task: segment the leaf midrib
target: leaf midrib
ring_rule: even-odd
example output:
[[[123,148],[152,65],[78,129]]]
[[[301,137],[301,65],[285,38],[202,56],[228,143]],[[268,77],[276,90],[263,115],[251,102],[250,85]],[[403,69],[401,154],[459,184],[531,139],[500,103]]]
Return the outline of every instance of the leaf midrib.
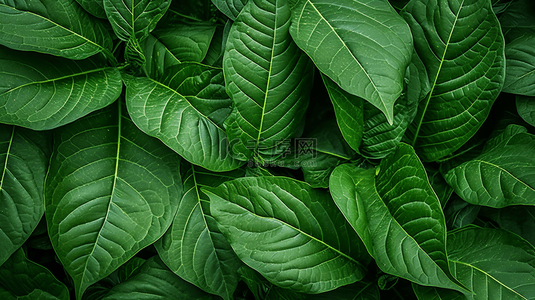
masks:
[[[12,143],[14,138],[15,130],[15,126],[12,126],[12,131],[8,147],[6,154],[6,156],[3,169],[2,170],[2,175],[0,179],[0,190],[1,192],[3,188],[3,184],[5,176],[7,170],[7,166],[9,158],[11,151]]]

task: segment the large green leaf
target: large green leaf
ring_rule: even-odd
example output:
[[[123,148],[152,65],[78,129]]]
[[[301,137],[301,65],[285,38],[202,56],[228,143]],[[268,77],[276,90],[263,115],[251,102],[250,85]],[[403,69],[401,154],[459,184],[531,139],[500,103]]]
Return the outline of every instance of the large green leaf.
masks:
[[[141,47],[147,60],[144,67],[148,76],[155,79],[162,77],[166,68],[188,61],[195,62],[202,62],[207,53],[216,28],[213,24],[198,24],[194,25],[178,24],[171,23],[156,29],[141,43]]]
[[[521,116],[524,121],[531,125],[535,127],[535,97],[520,96],[516,96],[516,105],[518,114]]]
[[[139,77],[123,76],[127,88],[126,95],[128,110],[134,122],[144,132],[159,139],[187,160],[192,163],[213,171],[229,171],[237,168],[243,163],[230,157],[229,144],[222,126],[223,121],[228,115],[231,102],[225,92],[223,75],[221,69],[215,68],[194,63],[184,63],[165,70],[164,76],[157,81],[146,77]]]
[[[450,170],[445,176],[446,181],[452,186],[457,194],[466,201],[473,204],[498,208],[513,205],[535,205],[535,157],[533,153],[535,146],[535,136],[526,132],[526,128],[516,125],[509,125],[503,133],[494,140],[489,140],[483,153],[476,158],[466,162]]]
[[[275,285],[306,293],[321,293],[362,279],[365,274],[365,266],[368,261],[367,253],[356,235],[346,222],[332,201],[327,191],[313,189],[308,184],[284,177],[248,177],[225,182],[216,189],[204,190],[210,198],[211,212],[223,233],[240,259]]]
[[[152,257],[141,266],[137,274],[128,280],[112,288],[110,292],[102,300],[164,300],[168,299],[201,300],[209,300],[215,298],[196,287],[181,279],[168,269],[164,263],[157,257]]]
[[[401,13],[410,25],[414,38],[416,51],[426,67],[430,77],[431,91],[419,106],[417,115],[411,127],[410,134],[413,145],[424,161],[434,161],[447,155],[458,149],[475,134],[487,117],[494,101],[500,92],[504,81],[505,62],[504,53],[504,39],[497,19],[492,10],[490,0],[411,0]]]
[[[233,146],[233,156],[241,160],[247,160],[254,157],[262,161],[262,157],[282,152],[288,148],[280,147],[284,140],[289,138],[296,132],[306,110],[313,79],[313,64],[303,52],[296,46],[288,32],[290,24],[290,11],[286,0],[273,0],[267,1],[251,0],[246,5],[232,26],[226,45],[223,66],[227,91],[233,102],[233,111],[225,122],[225,126],[230,142],[240,141]]]
[[[234,21],[245,5],[248,1],[249,0],[212,0],[212,3],[224,14],[229,18]]]
[[[0,266],[27,240],[37,226],[44,213],[44,202],[43,195],[44,181],[48,164],[48,157],[46,153],[47,141],[43,134],[13,126],[0,124],[0,246]]]
[[[413,50],[412,45],[412,35],[406,23],[389,4],[386,0],[340,0],[335,2],[327,0],[290,0],[292,7],[292,21],[290,32],[298,46],[310,56],[319,70],[330,78],[346,91],[367,100],[384,113],[389,123],[393,122],[394,115],[393,111],[394,103],[402,92],[405,70],[411,59]]]
[[[119,97],[122,89],[122,83],[120,74],[117,69],[104,65],[96,60],[90,59],[79,61],[73,61],[41,54],[16,51],[0,46],[0,122],[21,126],[36,130],[42,130],[55,128],[71,122],[91,112],[109,105]]]
[[[346,164],[337,167],[331,175],[330,190],[337,205],[363,241],[368,251],[375,259],[380,269],[386,273],[407,279],[421,285],[434,286],[464,291],[463,287],[456,283],[449,271],[446,250],[446,225],[440,203],[429,183],[423,166],[412,148],[408,145],[401,143],[395,152],[383,159],[378,169],[362,169]]]
[[[108,32],[102,24],[86,12],[73,0],[41,0],[37,1],[11,0],[0,0],[0,17],[2,21],[0,25],[0,44],[4,45],[17,50],[34,51],[60,56],[71,59],[83,59],[103,51],[107,56],[111,57],[112,40]]]
[[[137,252],[159,239],[169,227],[176,212],[182,189],[178,171],[179,157],[159,141],[143,134],[129,119],[124,105],[115,104],[107,108],[94,113],[72,124],[63,127],[56,132],[55,150],[50,162],[50,167],[45,186],[45,212],[49,233],[54,249],[63,265],[74,281],[77,299],[81,299],[82,294],[88,286],[107,276],[133,256]]]
[[[507,40],[505,49],[506,61],[507,66],[506,71],[505,83],[503,89],[504,93],[505,92],[529,96],[535,96],[535,46],[535,28],[523,28],[519,29],[510,29],[505,36]]]
[[[128,1],[118,0],[104,0],[104,9],[114,31],[119,38],[124,41],[127,41],[131,38],[141,41],[148,36],[150,32],[154,29],[157,23],[167,10],[171,2],[170,0],[132,0]]]
[[[209,199],[200,189],[205,186],[210,186],[214,187],[225,181],[243,176],[245,172],[241,169],[225,173],[213,173],[191,165],[183,164],[183,176],[185,193],[182,198],[172,225],[163,237],[155,245],[160,257],[173,272],[185,280],[196,285],[207,292],[219,295],[225,299],[231,299],[238,282],[239,277],[237,271],[241,263],[220,231],[210,213]]]
[[[69,291],[65,285],[54,277],[54,276],[49,270],[42,266],[27,259],[23,250],[19,248],[0,268],[0,293],[4,292],[8,293],[2,299],[6,299],[45,300],[70,300]]]
[[[448,249],[450,261],[450,265],[452,272],[457,279],[468,287],[472,289],[474,294],[465,294],[468,300],[482,300],[493,299],[516,300],[535,299],[535,253],[533,246],[519,237],[506,231],[494,229],[475,228],[471,226],[453,232],[448,235]]]

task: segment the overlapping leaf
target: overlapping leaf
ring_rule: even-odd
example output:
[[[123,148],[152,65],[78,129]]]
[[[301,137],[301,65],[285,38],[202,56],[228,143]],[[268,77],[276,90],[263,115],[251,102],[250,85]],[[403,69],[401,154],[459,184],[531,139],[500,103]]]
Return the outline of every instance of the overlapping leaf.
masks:
[[[210,198],[211,212],[223,233],[240,259],[275,285],[306,293],[321,293],[363,279],[368,258],[362,244],[339,212],[326,191],[313,189],[305,183],[284,177],[256,177],[242,178],[225,182],[217,188],[206,192]]]
[[[385,0],[346,0],[333,2],[326,0],[291,0],[292,22],[290,33],[299,47],[310,56],[319,70],[330,78],[346,91],[367,100],[385,114],[389,123],[393,122],[394,115],[393,111],[394,103],[402,92],[405,69],[411,60],[413,50],[411,33],[406,23]]]
[[[469,203],[499,208],[512,205],[535,205],[535,157],[532,152],[535,147],[535,136],[526,132],[526,128],[516,125],[509,125],[501,135],[487,142],[485,150],[481,155],[454,168],[445,175],[445,179],[454,189],[459,196]]]
[[[518,114],[522,117],[523,120],[532,126],[535,126],[535,97],[520,96],[516,96],[516,105]]]
[[[167,10],[171,2],[170,0],[133,0],[129,1],[117,0],[104,0],[104,9],[116,35],[123,41],[127,41],[131,38],[141,41],[148,36],[150,32],[154,29],[157,23]]]
[[[411,147],[401,143],[396,151],[382,160],[378,170],[370,169],[360,169],[347,164],[337,167],[331,176],[330,190],[337,205],[364,242],[368,251],[375,259],[380,269],[387,273],[410,280],[421,285],[434,286],[465,291],[449,273],[446,249],[446,226],[440,203],[429,183],[423,166]]]
[[[179,157],[160,142],[143,134],[130,120],[123,105],[115,104],[62,128],[56,134],[55,151],[51,160],[45,188],[45,212],[50,238],[57,254],[63,265],[74,281],[77,299],[81,299],[82,294],[88,286],[107,276],[142,249],[159,239],[169,227],[175,214],[182,191],[178,171]]]
[[[220,69],[193,63],[184,63],[167,69],[164,76],[157,81],[146,77],[139,77],[123,76],[127,88],[126,93],[126,98],[128,110],[135,124],[144,132],[161,140],[168,146],[190,162],[213,171],[229,171],[237,168],[243,163],[232,158],[229,152],[229,144],[222,124],[228,114],[231,102],[225,92],[223,75]]]
[[[8,125],[0,124],[0,208],[0,246],[0,266],[4,263],[26,240],[37,226],[44,213],[44,200],[43,196],[44,182],[48,164],[48,156],[45,148],[49,146],[46,138],[43,134]]]
[[[42,266],[27,259],[23,250],[19,248],[0,268],[0,294],[4,293],[4,299],[39,299],[70,300],[69,291],[65,285],[54,277],[54,276],[49,270]]]
[[[181,279],[168,269],[162,261],[157,257],[152,257],[141,266],[137,274],[128,280],[114,287],[102,300],[142,300],[165,299],[184,299],[207,300],[215,299],[211,295],[206,293],[194,286]]]
[[[237,159],[246,160],[265,155],[272,155],[287,150],[280,144],[294,134],[302,119],[308,104],[308,99],[313,77],[313,64],[303,52],[296,46],[288,32],[290,24],[290,11],[286,0],[276,0],[264,1],[257,0],[248,2],[232,26],[226,45],[223,63],[227,91],[233,102],[233,111],[224,123],[229,140],[233,142],[233,154]]]
[[[104,0],[76,0],[86,11],[95,16],[99,18],[105,19],[107,18],[106,13],[104,9]]]
[[[229,18],[234,21],[245,5],[248,1],[249,0],[212,0],[212,3],[223,13]]]
[[[473,290],[473,294],[465,294],[466,298],[470,300],[498,299],[499,300],[534,299],[535,279],[535,249],[529,243],[515,235],[506,231],[495,229],[466,227],[448,234],[448,248],[451,270],[455,277],[467,287]]]
[[[507,32],[506,36],[507,42],[505,49],[506,63],[507,64],[505,82],[503,90],[505,92],[527,96],[535,96],[535,46],[535,29],[531,28],[523,28],[519,29],[513,29]]]
[[[109,105],[119,97],[122,89],[122,83],[119,71],[96,60],[90,59],[79,61],[73,61],[41,54],[16,51],[0,46],[0,122],[21,126],[37,130],[43,130],[55,128],[71,122],[91,112]]]
[[[231,299],[238,282],[239,277],[237,271],[241,263],[222,234],[210,213],[209,199],[200,189],[204,186],[210,186],[214,187],[225,181],[244,176],[244,171],[240,169],[225,173],[213,173],[191,165],[184,164],[183,169],[184,188],[185,192],[182,198],[172,225],[163,237],[155,245],[160,257],[173,272],[185,280],[196,285],[207,292],[219,295],[225,299]]]
[[[71,59],[83,59],[103,51],[107,56],[111,57],[112,40],[108,32],[102,24],[86,12],[73,0],[50,0],[32,1],[16,0],[12,1],[0,0],[0,7],[0,44],[4,45],[17,50],[33,51],[60,56]]]
[[[487,117],[494,101],[500,92],[504,81],[504,41],[498,21],[492,10],[490,0],[415,0],[408,3],[401,13],[410,26],[414,37],[416,51],[427,69],[431,84],[431,92],[420,104],[416,118],[411,127],[411,142],[424,161],[433,161],[441,158],[458,149],[475,134]]]

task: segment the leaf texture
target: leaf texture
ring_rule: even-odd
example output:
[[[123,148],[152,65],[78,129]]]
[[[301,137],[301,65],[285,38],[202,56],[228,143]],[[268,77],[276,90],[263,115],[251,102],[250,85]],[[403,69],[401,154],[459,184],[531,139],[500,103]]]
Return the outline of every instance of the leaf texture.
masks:
[[[311,57],[318,69],[349,93],[360,97],[371,103],[385,114],[389,123],[393,123],[393,108],[396,100],[402,92],[405,69],[408,65],[412,56],[412,36],[406,23],[385,0],[345,0],[333,2],[326,0],[291,0],[292,20],[290,32],[297,45]]]
[[[307,184],[284,177],[248,177],[225,182],[217,188],[206,192],[210,198],[211,211],[221,230],[240,259],[275,285],[301,292],[314,294],[329,291],[341,286],[355,282],[363,278],[368,258],[363,246],[336,208],[326,191],[313,189]]]
[[[535,127],[535,97],[520,96],[516,96],[516,106],[518,114],[519,114],[524,121],[531,125]]]
[[[290,11],[286,0],[272,0],[268,1],[250,0],[231,27],[226,46],[223,64],[227,92],[233,101],[233,111],[225,122],[225,126],[229,140],[234,143],[233,156],[242,160],[277,154],[286,150],[281,144],[295,133],[305,113],[313,79],[313,64],[303,52],[296,46],[288,32],[290,24]]]
[[[33,1],[15,0],[11,1],[0,0],[0,17],[2,21],[0,25],[0,44],[17,50],[34,51],[77,60],[87,58],[102,51],[111,58],[112,39],[105,27],[81,8],[77,2],[70,0],[39,0]]]
[[[4,263],[27,239],[38,225],[44,213],[44,200],[43,195],[44,181],[48,165],[48,156],[44,148],[48,146],[46,138],[42,134],[18,127],[0,124],[0,245],[0,266]]]
[[[0,46],[0,122],[25,127],[36,130],[52,129],[66,124],[112,103],[119,97],[122,89],[122,83],[120,73],[115,68],[106,66],[95,60],[90,59],[79,61],[73,61],[41,54],[19,52]]]
[[[146,77],[138,77],[124,76],[126,88],[126,100],[129,113],[137,126],[147,134],[162,140],[165,144],[190,162],[213,171],[229,171],[237,168],[243,163],[232,158],[229,152],[229,143],[222,125],[223,120],[227,117],[231,103],[225,92],[223,75],[220,69],[193,63],[184,63],[167,69],[164,76],[157,81]]]
[[[486,119],[495,100],[501,90],[504,80],[504,39],[497,19],[488,0],[415,0],[408,3],[401,13],[410,26],[414,37],[416,51],[426,67],[430,77],[431,91],[421,103],[409,134],[413,145],[424,161],[435,161],[451,153],[459,148],[474,135]]]
[[[236,18],[243,8],[248,1],[249,0],[212,0],[212,3],[223,13],[229,18],[233,21],[237,19]]]
[[[401,143],[396,151],[382,160],[378,171],[371,169],[361,169],[347,164],[337,167],[331,176],[330,189],[336,204],[364,242],[368,251],[375,259],[380,269],[386,273],[407,279],[421,285],[434,286],[465,291],[456,281],[449,272],[446,250],[446,228],[444,216],[438,199],[427,180],[426,171],[410,145]]]
[[[127,116],[125,107],[119,103],[94,113],[68,126],[63,127],[56,134],[55,148],[46,182],[45,195],[46,206],[45,212],[50,238],[55,251],[63,265],[74,281],[77,299],[81,299],[82,294],[88,286],[107,276],[142,249],[158,240],[169,227],[175,214],[182,191],[178,170],[179,157],[158,141],[147,136],[137,129]]]
[[[535,29],[531,28],[523,28],[521,29],[513,29],[507,32],[506,37],[507,42],[505,49],[506,62],[507,66],[506,70],[505,83],[502,91],[505,92],[527,96],[535,96],[535,50],[533,46],[535,43]]]
[[[192,165],[183,164],[184,195],[181,200],[172,225],[163,237],[155,245],[160,257],[172,271],[183,279],[197,286],[207,292],[218,295],[225,299],[231,299],[237,286],[239,278],[237,271],[241,264],[230,245],[222,234],[210,212],[209,197],[200,190],[206,186],[214,187],[225,181],[244,176],[244,171],[240,169],[225,173],[214,173]]]

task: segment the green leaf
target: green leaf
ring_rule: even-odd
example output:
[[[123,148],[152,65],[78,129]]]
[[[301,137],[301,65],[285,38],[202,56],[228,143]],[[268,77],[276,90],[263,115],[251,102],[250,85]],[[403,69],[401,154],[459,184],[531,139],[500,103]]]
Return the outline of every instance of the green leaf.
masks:
[[[237,19],[236,18],[248,1],[249,0],[212,0],[212,3],[224,14],[233,21]]]
[[[224,123],[230,141],[240,141],[233,146],[233,156],[241,160],[256,158],[262,161],[262,156],[275,155],[284,152],[288,148],[280,147],[284,140],[289,139],[297,130],[305,113],[313,81],[313,64],[303,52],[296,46],[288,32],[290,24],[290,11],[286,0],[272,0],[268,1],[250,0],[232,25],[226,45],[223,66],[227,91],[233,102],[233,111]]]
[[[421,285],[434,286],[464,291],[463,287],[456,282],[449,272],[446,250],[446,228],[444,216],[438,199],[428,181],[424,168],[411,146],[401,143],[396,151],[382,160],[378,170],[370,169],[362,169],[346,164],[337,167],[331,175],[330,190],[337,205],[363,241],[368,251],[375,259],[380,269],[386,273],[410,280]]]
[[[507,41],[505,49],[506,62],[507,66],[506,70],[505,83],[502,91],[505,92],[527,96],[535,96],[535,48],[532,46],[535,45],[535,29],[531,28],[521,28],[519,29],[511,29],[505,36]]]
[[[411,59],[413,50],[411,33],[406,23],[389,4],[386,0],[340,0],[335,3],[327,0],[290,0],[292,13],[292,21],[290,32],[298,46],[308,54],[320,71],[330,78],[346,91],[367,100],[385,114],[389,123],[393,123],[394,115],[394,103],[402,92],[405,70]]]
[[[171,23],[156,29],[141,43],[144,55],[148,58],[144,67],[147,74],[150,78],[156,79],[164,76],[164,70],[169,67],[188,61],[195,62],[201,62],[205,58],[216,29],[216,26],[207,23],[191,25]]]
[[[416,51],[426,67],[430,77],[431,91],[419,106],[417,115],[411,127],[410,136],[413,145],[424,161],[435,161],[451,153],[459,148],[475,134],[487,117],[494,101],[500,92],[504,81],[504,39],[497,19],[492,10],[490,0],[411,0],[401,13],[410,26],[414,37]]]
[[[167,10],[171,2],[170,0],[133,0],[129,1],[117,0],[104,0],[104,9],[115,33],[121,40],[128,41],[131,37],[139,41],[140,41],[147,37],[151,31],[155,28],[157,23]]]
[[[520,96],[516,96],[516,106],[518,114],[522,117],[522,119],[530,125],[535,127],[535,97]]]
[[[348,93],[342,89],[328,77],[322,74],[321,75],[322,79],[333,105],[335,111],[337,123],[345,140],[353,150],[358,151],[362,141],[364,124],[363,103],[363,99]]]
[[[533,245],[535,245],[535,207],[531,206],[511,206],[500,209],[484,208],[481,211],[483,216],[488,218],[497,224],[500,228],[514,233],[520,236]]]
[[[240,259],[275,285],[301,292],[314,294],[324,292],[361,280],[365,274],[365,266],[369,260],[363,246],[335,206],[327,191],[314,189],[305,183],[283,177],[248,177],[225,182],[216,189],[204,190],[210,198],[211,212],[223,233]]]
[[[55,149],[46,181],[45,196],[46,205],[45,212],[50,237],[55,251],[64,267],[74,280],[76,295],[79,300],[87,287],[110,274],[139,251],[159,239],[169,227],[176,212],[182,189],[178,172],[179,157],[160,142],[147,136],[138,130],[128,117],[124,105],[116,104],[62,128],[56,132]]]
[[[81,6],[88,12],[94,16],[100,18],[105,19],[107,18],[106,13],[104,9],[104,0],[76,0],[80,6]]]
[[[19,248],[0,268],[0,294],[3,290],[14,299],[28,299],[26,300],[48,299],[69,300],[69,291],[65,285],[56,279],[52,273],[44,267],[27,259],[23,250]]]
[[[450,267],[455,277],[466,286],[472,289],[475,294],[465,294],[468,300],[505,299],[510,300],[534,298],[533,291],[535,287],[535,249],[529,243],[515,235],[504,230],[478,228],[471,226],[453,232],[448,235],[448,249],[450,261]]]
[[[473,204],[498,208],[513,205],[535,205],[535,157],[532,152],[535,147],[535,136],[526,132],[526,128],[516,125],[510,125],[501,135],[487,142],[484,152],[476,158],[466,162],[450,170],[445,176],[446,181],[452,186],[457,194],[464,200]]]
[[[448,228],[454,229],[463,227],[473,223],[477,217],[480,210],[481,206],[471,204],[466,202],[461,199],[456,195],[454,195],[446,207],[444,212]]]
[[[453,290],[444,289],[432,287],[418,285],[413,283],[412,285],[414,292],[419,300],[466,300],[466,298],[463,294]]]
[[[225,92],[223,74],[220,69],[193,63],[184,63],[167,69],[158,81],[144,77],[123,76],[126,87],[126,99],[128,110],[135,124],[144,132],[161,140],[168,146],[187,160],[192,163],[213,171],[229,171],[237,168],[243,163],[230,157],[229,144],[222,126],[223,121],[229,113],[230,100]]]
[[[0,266],[4,263],[28,238],[37,226],[44,213],[44,200],[43,195],[44,181],[48,165],[48,157],[44,148],[40,142],[43,138],[43,134],[13,126],[0,124],[0,246]]]
[[[241,263],[222,234],[210,213],[209,198],[200,189],[206,186],[214,187],[225,181],[243,176],[245,172],[241,169],[225,173],[213,173],[191,165],[183,165],[183,176],[185,193],[181,200],[172,225],[166,233],[155,245],[160,257],[171,270],[183,279],[197,286],[207,292],[218,295],[225,299],[231,299],[239,280],[237,271]]]
[[[202,300],[215,299],[213,297],[194,286],[181,279],[167,268],[163,262],[156,256],[146,261],[140,268],[137,274],[125,282],[113,287],[109,293],[102,300],[134,300],[175,299]]]
[[[84,59],[103,51],[107,56],[111,57],[112,40],[108,32],[101,23],[83,10],[74,0],[48,0],[34,1],[14,0],[10,1],[0,0],[0,43],[13,49],[27,51],[33,51],[60,56],[71,59]]]
[[[64,125],[92,112],[113,103],[120,95],[122,88],[120,73],[115,68],[106,66],[96,60],[89,59],[80,61],[73,61],[41,54],[16,51],[0,46],[0,122],[21,126],[36,130],[52,129]]]
[[[535,14],[535,2],[528,0],[514,0],[508,7],[505,12],[500,15],[499,19],[503,29],[516,28],[533,28],[535,25],[535,21],[533,17]]]

